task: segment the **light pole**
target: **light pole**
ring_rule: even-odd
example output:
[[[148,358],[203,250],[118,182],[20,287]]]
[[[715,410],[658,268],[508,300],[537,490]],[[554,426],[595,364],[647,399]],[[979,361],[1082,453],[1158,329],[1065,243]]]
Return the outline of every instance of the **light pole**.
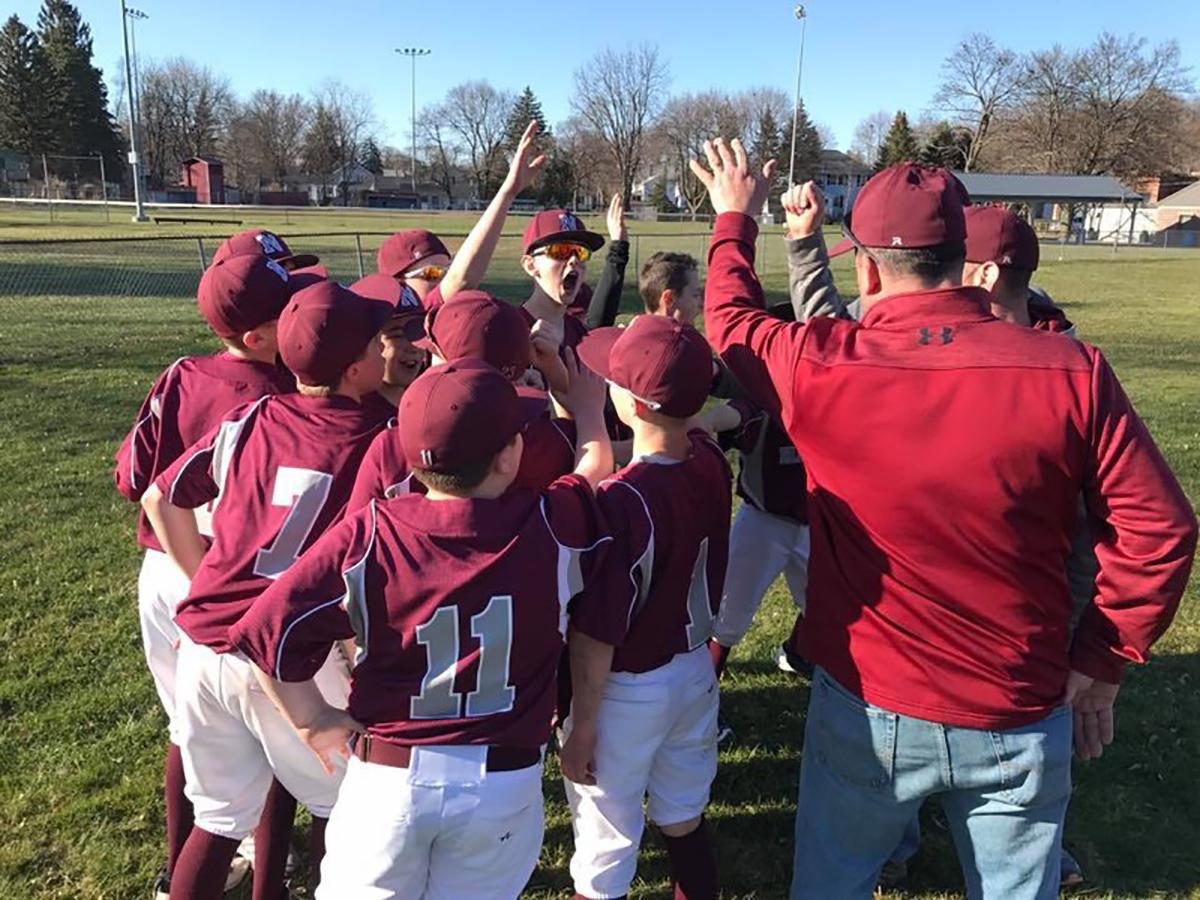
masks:
[[[129,28],[130,40],[130,47],[133,71],[133,105],[139,112],[137,124],[140,130],[140,111],[141,87],[139,58],[136,46],[136,21],[141,20],[146,20],[150,17],[141,10],[131,7],[127,7],[126,16],[131,20]],[[139,142],[141,137],[139,133]]]
[[[133,220],[137,222],[146,222],[141,193],[141,164],[138,148],[138,139],[137,116],[135,103],[127,19],[129,14],[124,0],[120,0],[122,23],[123,42],[125,54],[125,71],[130,122],[130,137],[131,149],[129,155],[134,185],[135,212]]]
[[[801,83],[806,27],[807,18],[805,9],[803,5],[797,5],[794,10],[795,17],[801,21],[801,37],[798,56],[796,84],[793,117],[793,124],[791,140],[791,151],[789,161],[788,187],[794,184],[794,168],[797,137],[798,119],[801,91]]]
[[[416,59],[421,56],[428,56],[432,50],[424,48],[407,47],[405,48],[396,48],[395,52],[410,58],[411,62],[411,115],[412,147],[411,168],[413,192],[415,196],[417,191],[416,170],[417,166],[416,147],[416,127],[415,123],[416,109],[415,70]]]

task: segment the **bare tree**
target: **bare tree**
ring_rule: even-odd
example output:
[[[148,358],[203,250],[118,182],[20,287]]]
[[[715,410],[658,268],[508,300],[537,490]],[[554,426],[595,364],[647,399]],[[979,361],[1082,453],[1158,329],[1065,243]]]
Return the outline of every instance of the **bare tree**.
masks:
[[[669,79],[666,63],[660,58],[657,48],[648,44],[618,52],[607,47],[574,73],[575,86],[572,107],[605,142],[617,168],[621,192],[628,207],[631,201],[632,184],[641,167],[644,137],[663,105],[663,95]]]
[[[756,106],[754,101],[745,95],[733,97],[719,91],[712,90],[700,93],[677,95],[668,102],[659,117],[658,129],[663,136],[670,155],[671,167],[676,174],[680,194],[690,213],[696,215],[707,201],[707,189],[690,171],[689,160],[703,157],[703,142],[717,136],[744,137],[755,132],[747,131],[749,119],[764,116],[771,119],[770,104]]]
[[[187,157],[218,152],[232,111],[233,97],[227,80],[208,69],[182,57],[148,63],[143,70],[141,95],[139,99],[143,152],[146,158],[146,173],[151,184],[160,187],[174,183],[179,165]]]
[[[884,110],[878,110],[860,121],[855,130],[849,153],[865,165],[873,167],[878,157],[880,146],[891,125],[894,115]]]
[[[1012,107],[1020,95],[1025,67],[1020,57],[1009,49],[997,47],[989,35],[974,33],[958,44],[942,64],[943,78],[934,102],[952,117],[952,123],[971,129],[972,136],[963,171],[972,171],[985,147],[996,118]]]
[[[604,139],[582,117],[574,116],[556,126],[556,143],[558,152],[567,160],[571,182],[572,208],[579,208],[583,200],[600,200],[617,189],[620,180]]]
[[[448,119],[447,111],[441,105],[424,108],[417,120],[418,138],[423,148],[423,155],[429,168],[429,177],[445,194],[449,205],[453,199],[453,188],[461,163],[462,153]]]
[[[348,193],[347,189],[350,169],[357,159],[359,149],[374,120],[373,110],[369,97],[336,80],[330,80],[321,85],[314,95],[314,120],[323,113],[327,128],[330,147],[334,149],[335,167],[342,205],[348,205]]]
[[[244,103],[237,105],[229,123],[222,150],[227,166],[227,180],[231,180],[244,190],[257,192],[265,185],[281,185],[287,174],[297,171],[311,114],[308,104],[298,95],[285,95],[272,90],[258,90]]]
[[[446,123],[457,137],[471,172],[478,200],[488,196],[503,177],[505,162],[503,151],[508,115],[515,99],[511,93],[498,90],[487,81],[472,81],[455,86],[448,93],[441,107]]]

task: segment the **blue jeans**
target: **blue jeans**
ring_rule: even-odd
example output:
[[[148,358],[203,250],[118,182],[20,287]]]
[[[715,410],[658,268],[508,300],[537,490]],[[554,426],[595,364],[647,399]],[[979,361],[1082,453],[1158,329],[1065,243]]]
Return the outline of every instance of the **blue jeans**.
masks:
[[[969,898],[1003,898],[1007,900],[1048,900],[1057,896],[1063,821],[1071,789],[1072,718],[1068,707],[1059,708],[1042,721],[1012,730],[990,731],[939,724],[898,714],[869,704],[845,690],[822,669],[816,669],[808,713],[796,821],[792,900],[870,898],[884,864],[900,843],[925,797],[938,794],[960,857]]]

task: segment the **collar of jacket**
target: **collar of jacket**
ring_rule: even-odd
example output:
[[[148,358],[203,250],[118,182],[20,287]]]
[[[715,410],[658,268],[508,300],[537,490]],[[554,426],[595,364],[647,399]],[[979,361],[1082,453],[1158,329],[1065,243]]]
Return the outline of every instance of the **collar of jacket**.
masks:
[[[897,329],[910,327],[915,324],[924,325],[980,322],[992,319],[988,294],[983,288],[962,286],[892,295],[876,302],[861,319],[861,326],[868,328]]]

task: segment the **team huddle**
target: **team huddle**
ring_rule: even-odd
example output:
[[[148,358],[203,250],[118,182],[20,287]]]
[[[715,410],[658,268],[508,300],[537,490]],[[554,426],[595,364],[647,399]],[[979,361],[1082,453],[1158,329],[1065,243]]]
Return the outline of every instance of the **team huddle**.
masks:
[[[720,674],[771,584],[782,572],[799,612],[780,664],[812,674],[813,686],[797,817],[793,897],[869,897],[887,863],[911,855],[920,801],[939,793],[959,846],[970,896],[1047,897],[1057,893],[1071,745],[1086,759],[1111,741],[1111,704],[1125,661],[1142,661],[1178,606],[1195,548],[1196,524],[1187,501],[1101,356],[1063,331],[1062,311],[1028,291],[1037,238],[1007,209],[973,207],[952,174],[905,164],[881,172],[863,189],[846,230],[862,298],[847,305],[833,288],[821,233],[824,203],[812,184],[786,192],[791,302],[767,308],[752,265],[756,226],[771,171],[751,171],[739,142],[706,144],[709,169],[696,164],[718,214],[703,289],[694,258],[656,252],[638,272],[645,314],[614,327],[629,251],[619,199],[608,210],[609,254],[594,290],[584,283],[588,260],[606,241],[568,210],[543,210],[524,229],[521,264],[531,281],[529,300],[514,306],[480,290],[512,202],[539,173],[529,126],[504,183],[455,255],[427,230],[396,233],[379,248],[377,272],[345,288],[271,232],[252,230],[226,240],[199,282],[198,308],[225,349],[171,363],[151,389],[116,457],[117,488],[141,506],[139,612],[147,661],[170,724],[165,779],[168,861],[155,886],[160,897],[213,899],[250,876],[256,900],[283,896],[297,801],[311,813],[308,880],[319,898],[514,898],[536,869],[543,838],[542,760],[557,751],[575,837],[570,869],[577,898],[621,898],[630,891],[646,819],[662,833],[676,898],[717,898],[719,870],[704,816],[718,764]],[[928,778],[916,727],[936,724],[955,761],[946,779]],[[928,438],[931,411],[966,430],[958,437]],[[737,449],[739,511],[733,519],[734,478],[725,453]],[[992,767],[968,758],[990,739]],[[936,279],[957,262],[957,286]]]

